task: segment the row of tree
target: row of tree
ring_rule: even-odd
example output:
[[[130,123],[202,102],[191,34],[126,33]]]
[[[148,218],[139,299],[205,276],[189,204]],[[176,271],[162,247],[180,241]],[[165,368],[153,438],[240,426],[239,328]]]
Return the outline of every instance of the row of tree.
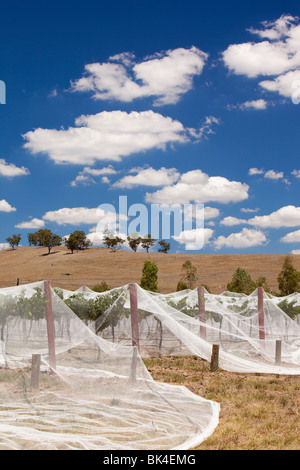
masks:
[[[239,293],[243,293],[248,295],[258,287],[263,287],[265,291],[277,296],[286,296],[300,291],[300,273],[293,265],[291,256],[287,256],[284,261],[282,268],[277,278],[279,292],[272,292],[268,284],[267,279],[263,276],[259,277],[256,281],[253,280],[248,272],[241,268],[237,269],[231,281],[227,286],[228,291]]]
[[[131,236],[127,236],[128,245],[135,253],[140,245],[148,253],[150,249],[154,246],[157,240],[152,237],[151,234],[148,234],[143,237],[139,236],[136,234],[132,234]],[[124,244],[126,240],[123,239],[117,235],[108,231],[103,237],[103,244],[108,248],[110,248],[113,252],[120,248],[122,244]],[[170,249],[171,246],[170,243],[165,241],[166,240],[157,241],[159,246],[157,251],[161,253],[167,253]]]
[[[257,287],[263,287],[265,291],[271,293],[266,277],[262,276],[255,280],[252,279],[250,274],[245,269],[238,267],[233,276],[231,281],[227,285],[227,290],[231,292],[242,293],[248,295],[252,293]],[[277,278],[279,292],[272,292],[273,295],[282,296],[286,296],[300,291],[300,273],[293,265],[291,256],[286,256],[283,266]],[[177,285],[177,291],[195,288],[198,281],[197,269],[189,259],[182,265],[181,278]],[[147,260],[144,265],[141,282],[142,288],[156,292],[158,291],[157,277],[158,269],[155,263]],[[211,292],[208,286],[204,285],[208,292]]]
[[[37,231],[32,233],[28,233],[28,244],[31,246],[47,247],[49,255],[52,248],[64,244],[72,252],[85,249],[92,246],[92,242],[89,240],[84,231],[74,231],[67,237],[62,238],[48,229],[40,229]],[[142,237],[134,234],[127,237],[128,245],[135,253],[140,245],[148,253],[151,248],[155,245],[156,240],[149,234]],[[112,253],[119,249],[126,240],[123,239],[116,234],[108,232],[103,235],[102,241],[104,246],[111,249]],[[14,234],[10,237],[7,237],[6,240],[13,249],[18,247],[22,238],[20,234]],[[161,253],[166,253],[170,250],[171,244],[163,240],[157,242],[159,246],[157,251]]]

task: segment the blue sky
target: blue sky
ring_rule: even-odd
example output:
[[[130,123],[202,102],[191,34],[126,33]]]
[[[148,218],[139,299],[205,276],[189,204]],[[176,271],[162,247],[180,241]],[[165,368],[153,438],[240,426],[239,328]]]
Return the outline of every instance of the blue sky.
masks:
[[[62,237],[77,229],[84,230],[96,244],[100,242],[95,230],[99,216],[95,208],[104,203],[112,204],[118,212],[119,196],[128,196],[128,205],[144,203],[150,212],[151,204],[205,204],[204,248],[190,242],[185,230],[171,242],[173,252],[232,253],[300,253],[300,210],[299,199],[300,177],[299,147],[300,78],[300,9],[297,1],[258,2],[144,1],[120,1],[52,2],[47,6],[32,1],[2,7],[0,78],[6,85],[6,104],[0,104],[0,246],[4,249],[6,237],[19,232],[22,236],[22,245],[27,245],[27,234],[40,228],[49,228]]]

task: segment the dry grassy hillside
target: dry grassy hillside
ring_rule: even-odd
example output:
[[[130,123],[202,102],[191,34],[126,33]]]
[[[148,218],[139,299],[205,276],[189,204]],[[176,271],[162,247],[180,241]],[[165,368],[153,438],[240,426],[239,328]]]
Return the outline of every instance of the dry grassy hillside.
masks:
[[[217,293],[223,292],[237,267],[241,267],[247,270],[255,280],[262,275],[266,276],[271,288],[277,290],[277,283],[276,279],[281,269],[286,255],[271,254],[227,255],[183,254],[135,253],[121,250],[115,253],[106,248],[91,248],[87,250],[72,254],[63,246],[54,249],[49,256],[46,248],[20,247],[15,250],[5,250],[0,252],[0,287],[15,286],[18,278],[22,284],[43,280],[50,280],[52,285],[72,290],[84,285],[91,287],[104,280],[112,288],[132,282],[140,282],[142,268],[145,260],[150,259],[156,263],[159,269],[159,287],[161,292],[165,293],[174,291],[181,276],[181,266],[189,258],[197,268],[199,280],[198,285],[205,284],[209,286],[212,292]],[[294,266],[300,271],[300,256],[295,255],[293,259]]]

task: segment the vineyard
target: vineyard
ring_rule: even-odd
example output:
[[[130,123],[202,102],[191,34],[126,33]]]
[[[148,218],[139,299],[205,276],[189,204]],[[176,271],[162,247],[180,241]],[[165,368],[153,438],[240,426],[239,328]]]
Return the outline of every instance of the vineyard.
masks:
[[[135,284],[126,285],[107,292],[97,293],[85,287],[72,291],[56,288],[52,289],[49,280],[0,290],[1,336],[0,440],[2,449],[144,449],[188,449],[203,445],[218,427],[220,414],[220,401],[203,397],[186,386],[154,380],[151,370],[152,361],[195,358],[197,364],[206,364],[211,374],[219,370],[229,373],[298,376],[300,371],[300,328],[295,317],[287,315],[280,307],[283,302],[293,309],[299,302],[299,294],[283,299],[272,297],[260,288],[248,296],[225,292],[221,295],[209,294],[203,287],[166,295],[146,291]]]

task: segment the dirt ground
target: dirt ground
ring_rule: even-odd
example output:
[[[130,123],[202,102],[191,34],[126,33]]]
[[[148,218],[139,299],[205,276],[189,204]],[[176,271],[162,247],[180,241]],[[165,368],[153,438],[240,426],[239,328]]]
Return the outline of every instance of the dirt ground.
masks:
[[[21,247],[17,249],[0,251],[0,287],[15,286],[18,278],[21,285],[42,280],[50,280],[53,287],[61,287],[67,289],[74,290],[84,285],[91,287],[105,280],[110,288],[117,287],[133,282],[139,283],[144,262],[149,259],[155,262],[159,268],[158,281],[160,292],[165,293],[176,291],[177,284],[181,277],[182,264],[188,259],[196,266],[198,276],[197,285],[208,285],[212,293],[220,293],[225,290],[235,271],[239,267],[246,269],[255,280],[260,276],[265,276],[272,290],[277,290],[277,277],[282,267],[286,255],[280,254],[223,255],[189,254],[169,254],[137,252],[137,253],[120,250],[114,253],[104,248],[89,248],[88,250],[76,252],[72,255],[65,247],[61,246],[54,249],[50,256],[47,249],[38,247]],[[293,262],[296,269],[300,270],[300,255],[293,255]]]

